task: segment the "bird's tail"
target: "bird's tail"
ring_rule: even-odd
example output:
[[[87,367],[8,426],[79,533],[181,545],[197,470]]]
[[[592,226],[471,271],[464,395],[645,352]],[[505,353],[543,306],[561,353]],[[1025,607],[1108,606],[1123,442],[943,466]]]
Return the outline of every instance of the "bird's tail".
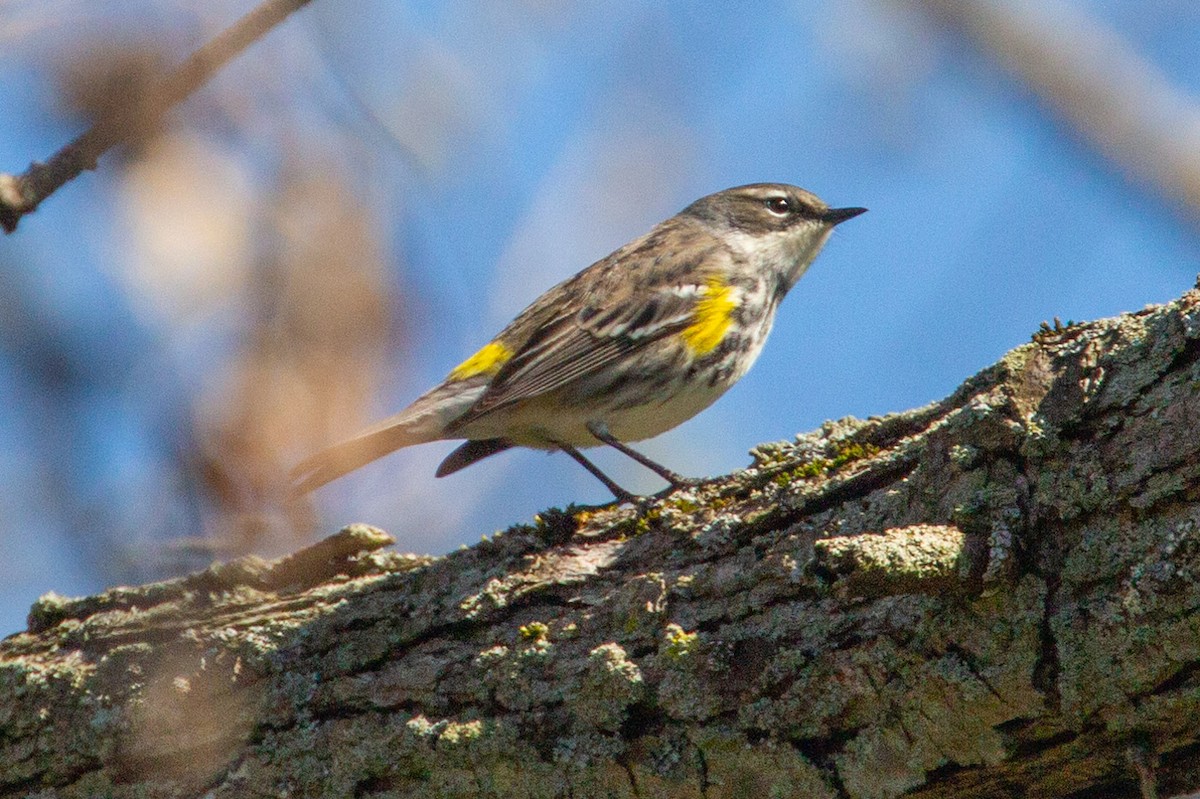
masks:
[[[308,457],[291,470],[293,489],[297,494],[307,493],[395,450],[416,444],[429,442],[440,437],[436,432],[430,429],[429,416],[403,412],[353,437]]]

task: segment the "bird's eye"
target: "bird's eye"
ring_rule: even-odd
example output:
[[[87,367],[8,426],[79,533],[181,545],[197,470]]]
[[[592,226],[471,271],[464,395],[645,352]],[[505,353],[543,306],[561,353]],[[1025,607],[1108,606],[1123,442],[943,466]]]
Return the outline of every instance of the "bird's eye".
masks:
[[[790,202],[786,197],[780,196],[776,196],[765,199],[765,204],[768,210],[773,214],[779,216],[787,216],[792,210],[792,206]]]

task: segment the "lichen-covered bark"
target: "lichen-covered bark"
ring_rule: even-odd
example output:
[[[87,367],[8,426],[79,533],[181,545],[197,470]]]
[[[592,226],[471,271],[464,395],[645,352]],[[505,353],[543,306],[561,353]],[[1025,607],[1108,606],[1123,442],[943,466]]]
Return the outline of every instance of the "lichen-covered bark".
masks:
[[[640,508],[554,511],[444,559],[401,556],[378,550],[388,539],[370,528],[354,527],[284,562],[237,561],[185,579],[72,600],[49,596],[32,609],[30,630],[0,643],[0,797],[856,797],[1136,796],[1156,790],[1165,796],[1200,784],[1200,293],[1167,306],[1099,322],[1043,331],[937,404],[889,417],[835,422],[792,442],[758,447],[751,468]]]

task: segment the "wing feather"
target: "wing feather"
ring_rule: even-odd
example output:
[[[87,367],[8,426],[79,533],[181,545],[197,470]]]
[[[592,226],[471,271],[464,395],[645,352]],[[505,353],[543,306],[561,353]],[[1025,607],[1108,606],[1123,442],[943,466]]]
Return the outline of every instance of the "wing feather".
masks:
[[[512,357],[493,378],[482,397],[452,425],[457,428],[498,409],[551,392],[601,370],[672,333],[683,331],[693,320],[708,278],[722,269],[730,255],[714,243],[702,248],[682,247],[667,253],[655,252],[655,269],[637,269],[637,260],[650,261],[648,250],[657,250],[650,235],[603,260],[563,285],[564,289],[582,292],[586,299],[581,308],[551,310],[547,306],[556,292],[547,292],[501,335],[502,339],[526,318],[534,322],[521,338]],[[662,286],[644,286],[646,278],[660,281],[662,275],[679,274],[679,279]],[[704,262],[705,270],[691,267]]]

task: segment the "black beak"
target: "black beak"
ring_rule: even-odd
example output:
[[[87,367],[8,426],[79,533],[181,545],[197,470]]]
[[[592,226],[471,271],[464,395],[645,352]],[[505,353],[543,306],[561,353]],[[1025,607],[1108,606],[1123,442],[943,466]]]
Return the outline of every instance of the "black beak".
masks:
[[[831,225],[835,225],[857,216],[867,211],[867,208],[857,207],[849,207],[845,208],[831,208],[824,212],[820,217],[821,221],[825,222]]]

